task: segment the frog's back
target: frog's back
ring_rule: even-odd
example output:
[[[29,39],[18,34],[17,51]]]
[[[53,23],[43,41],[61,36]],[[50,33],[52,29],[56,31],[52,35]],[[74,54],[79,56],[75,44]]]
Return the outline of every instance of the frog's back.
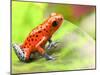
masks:
[[[45,25],[40,25],[38,26],[31,31],[28,36],[25,40],[23,44],[22,48],[30,48],[34,49],[36,45],[37,43],[38,45],[38,43],[44,36],[48,38],[49,38],[48,34],[49,34],[47,30],[45,29],[47,29]],[[47,42],[45,41],[44,40],[45,43],[44,44]]]

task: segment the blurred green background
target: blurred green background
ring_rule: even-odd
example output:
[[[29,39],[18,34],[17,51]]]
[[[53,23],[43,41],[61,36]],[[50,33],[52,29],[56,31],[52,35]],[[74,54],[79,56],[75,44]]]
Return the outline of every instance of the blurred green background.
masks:
[[[56,58],[56,60],[48,61],[43,58],[40,58],[36,60],[29,63],[20,62],[15,54],[13,48],[12,51],[12,73],[22,73],[37,72],[41,72],[56,71],[71,70],[90,69],[94,69],[95,67],[95,43],[96,39],[95,32],[95,6],[77,5],[63,4],[45,3],[28,2],[24,2],[12,1],[12,43],[19,43],[17,44],[23,43],[24,40],[32,29],[43,22],[50,14],[50,13],[55,12],[62,14],[64,17],[64,21],[62,25],[56,33],[52,36],[53,41],[59,41],[62,43],[58,44],[58,47],[56,48],[52,48],[50,52],[49,50],[48,53]]]

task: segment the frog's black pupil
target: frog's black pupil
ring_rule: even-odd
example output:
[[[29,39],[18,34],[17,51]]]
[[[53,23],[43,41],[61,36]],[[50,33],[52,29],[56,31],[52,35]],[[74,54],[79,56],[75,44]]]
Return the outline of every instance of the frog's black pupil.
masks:
[[[55,21],[52,23],[52,27],[53,25],[54,27],[58,25],[57,21]]]

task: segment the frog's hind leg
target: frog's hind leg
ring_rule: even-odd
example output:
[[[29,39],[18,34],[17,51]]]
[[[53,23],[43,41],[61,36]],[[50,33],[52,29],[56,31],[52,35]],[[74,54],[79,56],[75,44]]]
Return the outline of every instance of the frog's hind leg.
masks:
[[[25,56],[22,50],[19,45],[15,44],[13,44],[13,47],[16,54],[20,61],[25,61]]]

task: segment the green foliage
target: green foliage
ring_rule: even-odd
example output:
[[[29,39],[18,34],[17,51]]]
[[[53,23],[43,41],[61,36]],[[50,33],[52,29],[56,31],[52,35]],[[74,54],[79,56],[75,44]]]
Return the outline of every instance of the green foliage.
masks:
[[[62,25],[58,30],[52,37],[53,41],[58,41],[60,42],[57,47],[58,48],[52,48],[51,51],[47,51],[50,55],[55,57],[57,59],[49,61],[45,60],[45,58],[38,58],[38,59],[33,61],[29,63],[20,62],[15,54],[13,48],[12,51],[12,72],[15,73],[20,73],[35,72],[39,72],[56,71],[70,70],[87,69],[94,68],[95,60],[93,53],[88,54],[88,49],[90,53],[93,50],[91,49],[95,50],[95,41],[89,36],[84,32],[81,30],[75,25],[66,20],[65,19]],[[35,27],[44,21],[44,16],[46,16],[45,13],[47,13],[46,9],[47,11],[48,4],[46,3],[41,3],[23,2],[17,2],[13,1],[12,4],[12,43],[18,43],[18,44],[22,43],[27,36],[30,31]],[[92,66],[92,67],[90,66],[91,64]],[[48,13],[50,13],[49,11]]]
[[[12,30],[13,40],[16,40],[18,42],[22,42],[23,40],[22,39],[26,37],[30,31],[31,30],[33,29],[33,25],[35,27],[36,26],[43,22],[43,15],[45,10],[45,6],[46,8],[47,4],[34,3],[28,2],[15,2],[15,0],[12,4]]]

